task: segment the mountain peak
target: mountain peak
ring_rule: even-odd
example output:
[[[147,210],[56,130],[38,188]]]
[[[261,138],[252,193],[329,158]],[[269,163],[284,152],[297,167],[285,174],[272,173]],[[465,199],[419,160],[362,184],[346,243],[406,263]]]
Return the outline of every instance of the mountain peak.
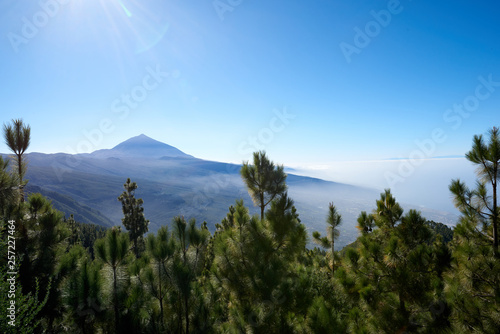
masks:
[[[133,137],[130,138],[117,145],[113,148],[113,150],[121,147],[125,147],[133,145],[165,145],[170,146],[149,137],[144,134],[140,134],[140,135]]]
[[[112,157],[119,158],[136,158],[134,157],[156,159],[164,157],[193,157],[188,155],[174,147],[151,138],[144,134],[137,135],[139,136],[132,137],[117,145],[111,149],[99,150],[92,153],[93,157],[104,158],[108,158]]]
[[[151,138],[144,134],[140,134],[140,135],[133,137],[132,137],[128,140],[133,139],[146,139],[155,140]]]

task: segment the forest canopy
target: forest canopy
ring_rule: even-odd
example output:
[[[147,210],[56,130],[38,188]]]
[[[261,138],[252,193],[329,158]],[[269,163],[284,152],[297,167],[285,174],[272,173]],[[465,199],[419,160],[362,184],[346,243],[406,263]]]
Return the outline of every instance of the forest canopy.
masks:
[[[287,190],[284,166],[273,163],[263,151],[254,153],[252,163],[246,161],[241,169],[241,176],[261,214],[250,216],[249,205],[238,198],[210,233],[207,223],[181,216],[174,217],[155,233],[147,233],[149,221],[142,200],[134,194],[140,184],[127,179],[122,194],[119,189],[113,194],[122,205],[124,217],[121,225],[107,229],[90,224],[82,224],[54,209],[50,201],[38,193],[26,193],[25,171],[29,166],[24,154],[30,143],[30,128],[20,120],[4,126],[4,139],[14,155],[7,159],[0,157],[0,254],[1,333],[399,333],[497,333],[500,326],[500,258],[498,246],[498,220],[497,185],[500,175],[500,149],[499,130],[493,127],[486,138],[478,134],[465,158],[477,166],[478,179],[474,189],[457,179],[452,180],[449,188],[461,216],[453,230],[440,222],[429,221],[418,211],[403,208],[388,188],[374,199],[373,212],[360,212],[357,220],[359,235],[355,242],[339,251],[334,246],[342,225],[342,217],[333,202],[325,212],[324,231],[314,231],[311,238]],[[306,247],[310,240],[317,242],[317,248]],[[11,304],[15,306],[15,316],[9,318]]]

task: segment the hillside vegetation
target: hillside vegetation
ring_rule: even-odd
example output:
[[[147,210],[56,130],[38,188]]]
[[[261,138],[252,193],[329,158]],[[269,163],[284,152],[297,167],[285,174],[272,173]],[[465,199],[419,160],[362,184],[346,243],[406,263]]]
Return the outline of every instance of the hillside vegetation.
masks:
[[[356,225],[358,232],[357,241],[339,252],[336,246],[344,219],[336,202],[324,209],[322,227],[310,237],[288,188],[288,177],[281,166],[273,163],[264,152],[255,152],[252,160],[243,165],[241,176],[253,204],[236,197],[211,232],[207,223],[179,215],[149,234],[149,219],[144,200],[135,195],[141,183],[125,178],[115,192],[115,197],[122,209],[122,225],[106,229],[93,225],[76,223],[76,217],[66,217],[41,193],[27,193],[25,150],[29,143],[29,128],[16,119],[12,125],[5,126],[5,137],[16,158],[7,160],[0,157],[0,204],[1,228],[0,253],[8,256],[1,256],[0,307],[0,332],[5,333],[360,333],[498,333],[500,326],[500,256],[498,242],[497,182],[500,177],[500,141],[498,128],[491,129],[487,139],[476,135],[467,158],[478,167],[479,179],[474,190],[459,180],[452,180],[449,188],[462,215],[452,231],[442,224],[427,220],[417,209],[406,210],[388,189],[373,199],[373,210],[358,212]],[[71,202],[52,194],[53,199],[71,208]],[[305,246],[314,241],[319,247],[312,249]]]

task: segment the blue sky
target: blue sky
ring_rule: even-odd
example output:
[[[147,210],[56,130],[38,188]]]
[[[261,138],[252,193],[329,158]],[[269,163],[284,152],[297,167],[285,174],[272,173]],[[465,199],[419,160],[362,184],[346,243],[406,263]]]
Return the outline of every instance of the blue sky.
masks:
[[[328,168],[341,161],[377,161],[381,159],[462,155],[469,149],[473,135],[483,133],[499,123],[500,91],[500,5],[487,1],[351,1],[167,0],[56,0],[26,1],[3,0],[0,4],[0,57],[2,122],[20,117],[32,127],[31,152],[85,152],[112,147],[133,136],[143,133],[198,157],[217,161],[238,162],[249,159],[251,150],[265,149],[273,160],[287,165],[308,168]],[[9,150],[0,142],[0,153]]]

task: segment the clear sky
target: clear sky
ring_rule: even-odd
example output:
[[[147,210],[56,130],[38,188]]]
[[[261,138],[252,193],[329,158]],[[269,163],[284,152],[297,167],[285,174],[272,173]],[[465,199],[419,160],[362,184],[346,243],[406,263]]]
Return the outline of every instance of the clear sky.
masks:
[[[1,118],[4,124],[15,118],[21,118],[32,127],[31,152],[86,152],[112,147],[129,138],[143,133],[200,158],[229,162],[248,160],[254,150],[265,149],[273,160],[287,165],[308,168],[329,168],[337,162],[463,155],[470,147],[472,137],[500,124],[500,4],[490,1],[432,1],[428,0],[352,1],[324,0],[309,1],[215,0],[52,0],[30,1],[2,0],[0,4],[0,30]],[[9,152],[2,141],[0,152]]]

